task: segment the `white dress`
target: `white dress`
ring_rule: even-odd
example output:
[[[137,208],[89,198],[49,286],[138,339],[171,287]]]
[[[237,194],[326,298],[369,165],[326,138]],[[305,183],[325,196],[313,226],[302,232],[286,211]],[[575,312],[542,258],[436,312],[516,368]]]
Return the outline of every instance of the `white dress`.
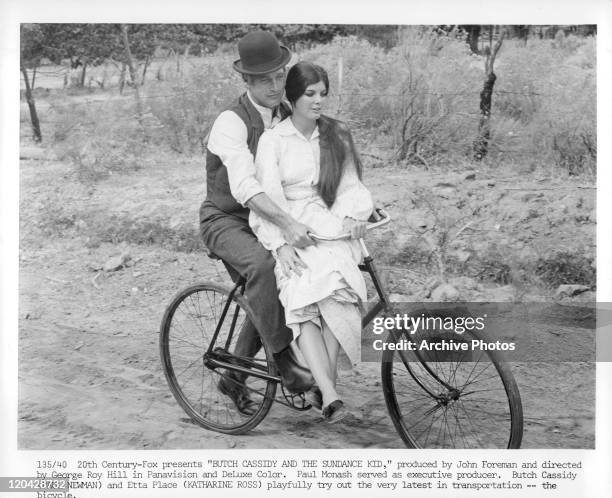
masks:
[[[265,132],[259,140],[255,164],[257,178],[266,194],[278,205],[294,218],[310,227],[318,234],[332,236],[342,232],[342,221],[346,216],[365,221],[371,214],[373,207],[371,195],[359,179],[352,161],[347,161],[334,204],[329,209],[316,190],[320,168],[319,132],[316,128],[310,139],[306,139],[287,118],[272,129]],[[300,275],[284,276],[278,263],[275,268],[280,300],[284,307],[287,325],[292,329],[295,338],[299,335],[300,323],[311,321],[321,328],[321,317],[325,320],[349,358],[354,363],[359,361],[361,321],[358,305],[366,300],[366,288],[363,276],[357,265],[362,259],[360,247],[356,240],[319,241],[313,246],[296,250],[308,268]],[[249,222],[254,232],[264,247],[273,252],[285,243],[281,230],[251,211]]]

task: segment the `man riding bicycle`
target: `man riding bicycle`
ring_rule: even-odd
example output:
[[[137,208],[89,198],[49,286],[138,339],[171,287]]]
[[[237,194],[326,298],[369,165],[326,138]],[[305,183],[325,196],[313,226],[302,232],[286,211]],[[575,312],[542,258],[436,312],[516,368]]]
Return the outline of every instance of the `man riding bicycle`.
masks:
[[[253,357],[261,347],[259,333],[273,353],[284,387],[291,392],[301,392],[309,389],[313,383],[311,373],[296,362],[289,346],[292,340],[291,330],[285,325],[284,311],[278,299],[273,257],[259,242],[248,225],[249,209],[277,226],[291,245],[301,248],[314,244],[308,233],[310,227],[298,222],[282,210],[264,193],[255,176],[254,158],[259,139],[265,129],[272,127],[291,112],[282,100],[286,73],[285,67],[291,58],[290,50],[279,44],[274,34],[263,31],[255,31],[246,35],[238,44],[240,59],[234,62],[233,68],[243,75],[247,90],[233,105],[218,116],[212,127],[207,146],[207,196],[200,209],[200,228],[203,241],[211,253],[222,259],[234,280],[240,275],[246,278],[245,296],[252,312],[251,322],[241,330],[234,355]],[[232,374],[219,382],[218,390],[231,397],[241,413],[252,414],[257,406],[251,399],[240,374]]]

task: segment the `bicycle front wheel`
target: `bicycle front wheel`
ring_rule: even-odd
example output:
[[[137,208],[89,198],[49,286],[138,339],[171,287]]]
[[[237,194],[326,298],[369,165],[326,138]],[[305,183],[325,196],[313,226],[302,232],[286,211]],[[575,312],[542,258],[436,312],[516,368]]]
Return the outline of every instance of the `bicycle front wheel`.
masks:
[[[264,344],[255,357],[241,357],[234,354],[237,338],[246,327],[251,327],[248,308],[242,296],[232,295],[229,289],[213,283],[205,283],[186,288],[175,296],[165,311],[160,330],[160,351],[164,372],[171,391],[179,404],[193,421],[207,429],[229,434],[241,434],[250,430],[263,420],[270,408],[275,396],[276,382],[249,375],[245,381],[246,388],[255,404],[254,414],[245,414],[239,411],[230,397],[223,393],[219,383],[224,380],[226,386],[236,386],[232,369],[219,367],[215,362],[236,365],[251,371],[274,375],[275,369],[271,354]],[[219,325],[216,339],[214,336]]]
[[[434,352],[412,354],[404,351],[387,349],[383,355],[381,374],[385,399],[389,413],[396,429],[407,447],[418,448],[520,448],[523,429],[522,405],[518,388],[508,365],[502,361],[497,352],[484,350],[462,353]],[[456,342],[478,339],[489,342],[482,332],[467,331],[459,340],[455,333],[452,338]],[[424,338],[397,334],[397,342],[390,335],[388,342],[400,343],[401,339],[419,341]],[[450,339],[439,336],[436,340]],[[433,340],[431,335],[427,340]]]

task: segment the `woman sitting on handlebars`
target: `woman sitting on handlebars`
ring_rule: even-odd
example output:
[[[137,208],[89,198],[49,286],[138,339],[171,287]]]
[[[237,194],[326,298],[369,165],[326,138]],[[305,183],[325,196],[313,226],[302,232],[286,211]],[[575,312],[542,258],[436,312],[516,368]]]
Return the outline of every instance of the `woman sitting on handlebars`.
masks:
[[[255,165],[258,179],[268,196],[297,220],[312,228],[317,235],[330,237],[349,232],[350,240],[321,241],[303,249],[294,248],[286,243],[279,229],[251,211],[249,222],[261,243],[274,254],[276,261],[275,273],[281,301],[284,307],[287,324],[293,331],[294,343],[311,371],[319,389],[315,391],[313,405],[322,407],[322,416],[332,423],[343,418],[347,412],[336,390],[337,363],[340,346],[353,363],[359,361],[361,321],[360,304],[366,300],[366,285],[358,266],[361,259],[361,250],[357,240],[365,235],[366,221],[374,210],[371,195],[361,181],[362,167],[349,130],[343,123],[321,114],[322,106],[328,94],[329,80],[324,69],[312,63],[300,62],[290,69],[286,82],[286,95],[293,108],[293,114],[262,135],[259,142]]]

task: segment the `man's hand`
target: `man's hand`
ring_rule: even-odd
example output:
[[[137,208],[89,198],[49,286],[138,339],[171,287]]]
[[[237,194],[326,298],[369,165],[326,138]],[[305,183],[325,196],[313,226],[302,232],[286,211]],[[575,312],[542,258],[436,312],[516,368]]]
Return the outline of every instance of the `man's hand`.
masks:
[[[302,270],[307,268],[306,264],[301,259],[295,250],[295,248],[287,244],[285,244],[278,249],[277,252],[278,262],[280,263],[283,274],[288,278],[294,273],[301,277],[302,274]]]
[[[342,224],[343,232],[347,232],[350,233],[352,239],[357,239],[364,238],[366,234],[366,230],[367,224],[366,222],[359,221],[351,218],[345,217]]]
[[[294,220],[293,222],[287,224],[281,228],[282,233],[284,238],[290,246],[296,247],[301,249],[314,244],[314,240],[308,235],[308,232],[312,231],[308,226]]]

